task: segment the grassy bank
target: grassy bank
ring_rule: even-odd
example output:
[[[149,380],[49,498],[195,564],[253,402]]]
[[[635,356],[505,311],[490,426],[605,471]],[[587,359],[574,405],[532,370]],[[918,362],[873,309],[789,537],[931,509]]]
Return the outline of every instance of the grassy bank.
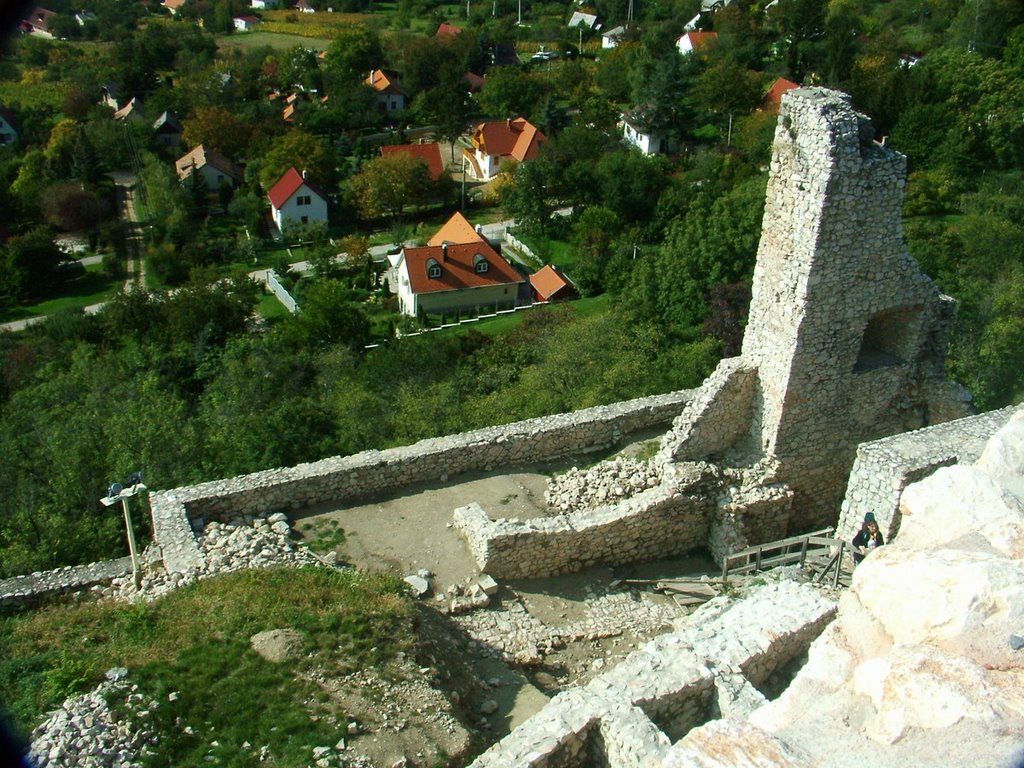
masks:
[[[22,739],[64,698],[93,688],[111,666],[125,666],[142,693],[161,702],[153,714],[155,730],[164,735],[150,761],[155,765],[198,765],[211,754],[219,765],[242,765],[253,759],[245,743],[267,745],[272,765],[307,766],[312,746],[334,742],[346,715],[332,707],[324,694],[298,675],[314,667],[339,672],[365,667],[379,667],[412,644],[411,608],[395,577],[344,570],[283,569],[248,571],[208,579],[147,604],[90,603],[75,605],[56,605],[0,619],[0,696],[15,734]],[[249,639],[255,632],[289,627],[301,633],[304,647],[295,660],[278,665],[264,660],[250,648]]]

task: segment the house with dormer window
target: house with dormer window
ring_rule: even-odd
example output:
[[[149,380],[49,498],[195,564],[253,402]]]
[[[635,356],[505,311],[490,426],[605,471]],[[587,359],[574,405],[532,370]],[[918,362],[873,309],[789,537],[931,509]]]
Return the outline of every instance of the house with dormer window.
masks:
[[[327,197],[304,175],[292,166],[268,192],[273,220],[279,230],[283,230],[289,223],[295,224],[326,223],[328,219]]]
[[[527,280],[486,241],[461,244],[443,243],[439,245],[403,248],[396,261],[397,288],[400,310],[403,314],[413,317],[422,317],[428,314],[466,313],[515,308],[519,302],[520,287]]]

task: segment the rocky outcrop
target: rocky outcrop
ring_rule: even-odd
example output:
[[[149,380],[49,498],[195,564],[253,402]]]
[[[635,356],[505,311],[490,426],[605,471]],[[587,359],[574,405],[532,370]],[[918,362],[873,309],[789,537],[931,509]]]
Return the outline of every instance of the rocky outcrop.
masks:
[[[1024,653],[1013,639],[1024,631],[1024,412],[1020,412],[991,439],[974,465],[945,467],[905,489],[900,505],[903,523],[898,539],[870,554],[855,572],[851,589],[842,598],[837,619],[811,647],[808,663],[785,694],[750,717],[754,724],[813,755],[813,765],[846,765],[837,755],[870,753],[873,766],[1016,766],[1024,755]],[[831,719],[827,738],[822,735],[826,718]]]

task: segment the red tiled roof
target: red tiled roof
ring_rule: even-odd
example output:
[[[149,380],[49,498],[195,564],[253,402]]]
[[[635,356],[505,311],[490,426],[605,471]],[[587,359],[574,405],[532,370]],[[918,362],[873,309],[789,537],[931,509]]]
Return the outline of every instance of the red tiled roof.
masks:
[[[533,289],[542,300],[549,301],[558,298],[567,298],[567,294],[575,295],[575,290],[571,282],[559,271],[551,265],[546,265],[528,277]]]
[[[798,84],[780,77],[775,81],[762,101],[762,110],[777,112],[781,104],[782,95],[788,91],[801,87]]]
[[[420,294],[506,284],[516,284],[524,282],[520,274],[486,242],[429,246],[406,248],[403,253],[413,293]],[[441,276],[437,278],[428,278],[427,267],[429,258],[441,265]],[[488,270],[482,273],[476,271],[476,255],[482,256],[488,263]]]
[[[463,75],[464,81],[468,84],[470,92],[473,93],[477,92],[482,89],[485,82],[485,78],[472,72],[468,71]]]
[[[436,143],[428,144],[413,144],[382,146],[380,150],[383,157],[396,154],[407,154],[420,159],[425,163],[433,180],[438,180],[444,171],[444,166],[440,150],[440,145]]]
[[[438,27],[435,36],[440,38],[457,36],[461,34],[463,30],[461,28],[443,21]]]
[[[293,165],[271,188],[268,193],[268,197],[274,208],[280,209],[304,184],[313,192],[322,198],[326,199],[322,192],[312,183],[303,177]]]
[[[404,95],[405,93],[397,79],[393,74],[390,76],[382,70],[376,69],[371,71],[368,77],[364,80],[364,84],[374,88],[379,93],[395,93]]]
[[[524,118],[519,117],[511,120],[490,122],[479,124],[473,134],[473,144],[489,155],[499,157],[510,156],[520,161],[532,159],[538,154],[540,147],[546,140],[546,136]]]
[[[477,232],[475,228],[464,216],[461,212],[456,212],[433,236],[428,242],[429,246],[440,245],[446,242],[450,244],[465,244],[477,242],[486,242],[485,238]]]
[[[704,48],[710,44],[714,43],[717,39],[717,32],[687,32],[682,37],[689,39],[690,45],[693,50],[698,50]]]

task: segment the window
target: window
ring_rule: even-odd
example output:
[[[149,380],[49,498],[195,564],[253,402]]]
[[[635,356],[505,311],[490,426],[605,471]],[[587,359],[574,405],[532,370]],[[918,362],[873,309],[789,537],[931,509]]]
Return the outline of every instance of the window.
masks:
[[[301,217],[301,223],[303,224],[307,224],[308,222],[308,216],[304,215],[302,216]]]
[[[296,197],[296,205],[299,206],[311,205],[311,195],[301,195]]]
[[[427,276],[431,279],[437,279],[441,277],[442,271],[440,264],[432,258],[427,260]]]
[[[474,257],[474,268],[476,273],[486,273],[489,268],[489,264],[486,259],[482,254],[476,254]]]

